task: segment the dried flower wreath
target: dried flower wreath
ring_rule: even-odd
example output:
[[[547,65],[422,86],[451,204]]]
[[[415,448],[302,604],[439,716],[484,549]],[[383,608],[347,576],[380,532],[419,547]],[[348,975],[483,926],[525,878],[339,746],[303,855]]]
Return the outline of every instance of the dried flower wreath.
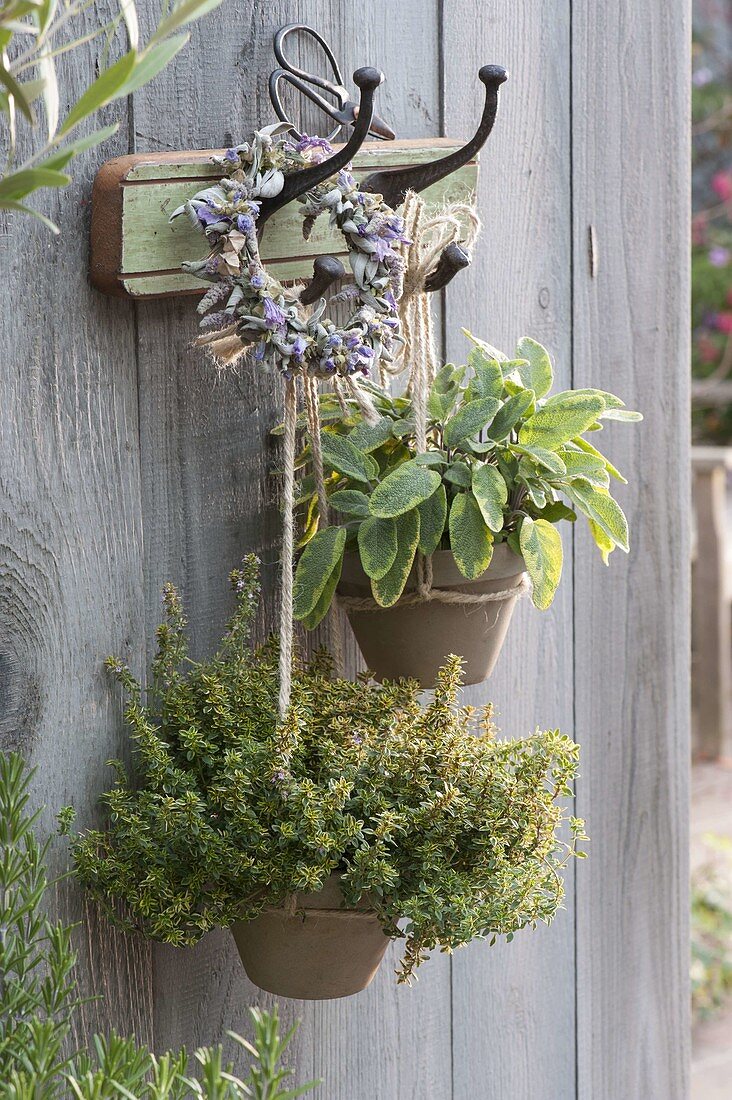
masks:
[[[207,259],[183,264],[186,271],[213,284],[198,305],[203,333],[198,342],[206,344],[216,360],[229,365],[253,346],[255,359],[270,368],[278,368],[287,379],[301,373],[320,378],[368,376],[375,360],[391,361],[393,345],[399,338],[397,300],[401,294],[404,260],[398,245],[408,245],[402,218],[377,195],[361,191],[347,168],[299,198],[306,240],[317,217],[324,212],[345,236],[354,283],[330,299],[358,300],[358,308],[342,328],[325,316],[325,298],[309,314],[298,299],[298,288],[288,289],[268,274],[260,256],[256,227],[262,201],[280,194],[288,173],[318,162],[333,152],[327,140],[319,137],[287,138],[288,124],[278,123],[255,132],[251,141],[232,148],[214,162],[227,172],[218,183],[201,191],[174,212],[170,220],[185,213],[207,239],[212,249]]]

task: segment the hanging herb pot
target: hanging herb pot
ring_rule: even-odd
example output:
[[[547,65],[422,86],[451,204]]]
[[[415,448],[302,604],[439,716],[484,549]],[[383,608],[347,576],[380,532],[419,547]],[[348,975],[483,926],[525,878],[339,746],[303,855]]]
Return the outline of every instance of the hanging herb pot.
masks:
[[[375,606],[370,580],[356,551],[345,555],[338,593],[368,668],[377,679],[407,677],[418,680],[422,686],[431,687],[448,653],[463,653],[465,682],[471,685],[485,680],[492,672],[501,650],[518,597],[526,590],[525,562],[504,542],[495,548],[488,568],[474,580],[467,580],[460,572],[450,550],[438,550],[432,556],[432,585],[428,588],[416,565],[412,567],[402,595],[390,608]]]
[[[331,999],[354,995],[367,987],[375,976],[390,942],[376,912],[365,897],[357,906],[348,907],[344,899],[339,875],[330,875],[321,890],[291,896],[286,907],[268,909],[253,920],[234,923],[232,931],[240,957],[249,978],[257,986],[278,995],[298,999]]]
[[[257,562],[251,558],[232,576],[238,606],[216,657],[200,665],[188,660],[183,614],[175,589],[166,589],[167,620],[160,628],[147,698],[126,666],[109,662],[130,697],[125,713],[134,737],[135,775],[117,763],[118,783],[103,799],[110,813],[106,827],[73,838],[76,874],[113,920],[177,947],[194,943],[214,927],[231,927],[247,973],[256,984],[278,995],[318,999],[350,995],[369,984],[391,939],[403,946],[398,980],[406,981],[435,948],[454,949],[476,938],[494,938],[553,918],[563,898],[561,871],[583,834],[581,821],[569,818],[570,844],[563,840],[564,801],[576,772],[579,747],[555,730],[508,742],[495,739],[490,713],[459,707],[460,659],[452,658],[439,673],[433,702],[422,708],[415,683],[354,682],[333,677],[329,658],[321,653],[308,665],[293,663],[290,706],[279,720],[279,656],[276,641],[252,651],[246,643],[257,604]]]
[[[512,359],[472,336],[473,346],[466,366],[445,365],[433,379],[426,396],[422,445],[418,446],[419,414],[413,392],[394,398],[377,386],[367,387],[379,418],[367,421],[355,401],[348,402],[346,417],[334,399],[323,398],[320,442],[329,508],[341,524],[323,527],[318,518],[316,481],[306,474],[301,484],[300,511],[303,547],[295,575],[294,614],[309,627],[315,627],[338,591],[370,669],[380,678],[411,675],[430,688],[445,656],[452,651],[465,656],[468,684],[485,679],[495,664],[517,599],[525,587],[524,569],[530,578],[533,604],[542,611],[551,605],[561,577],[563,554],[557,523],[584,515],[605,562],[616,546],[628,551],[628,522],[609,490],[611,478],[625,481],[617,470],[585,437],[609,420],[641,420],[614,395],[593,388],[550,394],[554,375],[548,352],[534,340],[522,338]]]

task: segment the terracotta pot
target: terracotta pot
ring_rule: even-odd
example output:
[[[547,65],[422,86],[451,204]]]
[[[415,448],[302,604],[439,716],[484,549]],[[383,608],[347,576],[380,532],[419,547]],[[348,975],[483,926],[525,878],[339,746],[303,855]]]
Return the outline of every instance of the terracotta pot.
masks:
[[[262,989],[282,997],[317,1000],[345,997],[358,993],[369,985],[378,969],[390,940],[383,931],[374,911],[368,908],[349,909],[344,906],[338,875],[332,875],[320,892],[296,895],[296,908],[293,915],[281,908],[266,911],[254,920],[234,923],[232,931],[243,965],[250,980]]]
[[[507,595],[505,599],[481,604],[461,604],[433,601],[405,606],[400,600],[392,608],[367,611],[345,609],[367,666],[377,680],[407,677],[417,679],[424,688],[432,687],[447,654],[457,654],[465,659],[465,684],[475,684],[484,681],[492,672],[503,644],[516,602],[516,595]],[[477,580],[467,581],[458,570],[450,551],[439,551],[433,555],[433,588],[476,594],[520,588],[524,577],[524,561],[502,542],[496,547],[489,567]],[[370,581],[364,572],[357,554],[347,554],[337,592],[345,596],[367,597],[371,595]],[[417,588],[414,568],[405,587],[407,591]]]

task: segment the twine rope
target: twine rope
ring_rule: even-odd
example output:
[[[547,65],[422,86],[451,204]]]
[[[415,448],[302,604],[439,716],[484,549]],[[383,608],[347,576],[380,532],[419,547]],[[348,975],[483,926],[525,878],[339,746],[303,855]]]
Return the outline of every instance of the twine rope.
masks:
[[[292,377],[285,380],[283,449],[284,453],[283,520],[283,531],[281,561],[280,645],[279,666],[279,694],[278,707],[280,719],[284,720],[290,702],[293,641],[293,587],[294,531],[295,465],[297,406],[296,378]]]
[[[329,511],[327,499],[320,433],[319,400],[318,382],[314,376],[304,376],[303,380],[309,432],[311,443],[319,519],[323,528],[329,524]],[[344,645],[341,615],[336,595],[334,593],[329,611],[329,625],[330,643],[335,669],[338,676],[343,676],[344,660],[343,654]]]
[[[400,606],[414,606],[429,602],[435,602],[468,605],[479,605],[505,601],[512,598],[519,599],[529,593],[531,586],[528,577],[522,573],[519,583],[515,586],[488,593],[466,593],[450,590],[421,586],[418,579],[417,587],[414,591],[402,593],[398,602]],[[379,612],[392,610],[391,608],[381,606],[371,597],[359,597],[340,595],[341,606],[352,611]]]

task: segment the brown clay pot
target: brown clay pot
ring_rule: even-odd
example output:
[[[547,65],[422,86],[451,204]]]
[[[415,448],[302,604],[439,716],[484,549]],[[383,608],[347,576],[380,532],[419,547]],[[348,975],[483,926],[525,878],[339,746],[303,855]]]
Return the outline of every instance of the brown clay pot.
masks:
[[[464,657],[465,684],[475,684],[484,681],[492,672],[503,644],[516,602],[516,596],[508,595],[503,600],[478,604],[460,604],[431,601],[416,605],[403,605],[400,600],[392,608],[366,611],[344,607],[368,668],[378,680],[408,677],[418,680],[423,688],[433,687],[437,674],[447,655],[454,654]],[[469,593],[487,593],[520,588],[525,572],[523,559],[512,551],[505,542],[496,547],[489,568],[478,578],[469,582],[460,573],[450,551],[438,551],[433,556],[433,588]],[[371,595],[370,582],[356,553],[345,556],[338,593],[345,596],[367,597]],[[417,588],[414,568],[407,582],[406,592]]]
[[[239,922],[232,926],[232,931],[243,965],[250,980],[262,989],[283,997],[313,1000],[340,998],[358,993],[369,985],[378,969],[389,942],[374,911],[366,907],[357,909],[345,908],[338,875],[331,875],[320,892],[297,895],[294,914],[281,909],[268,910],[254,920]]]

